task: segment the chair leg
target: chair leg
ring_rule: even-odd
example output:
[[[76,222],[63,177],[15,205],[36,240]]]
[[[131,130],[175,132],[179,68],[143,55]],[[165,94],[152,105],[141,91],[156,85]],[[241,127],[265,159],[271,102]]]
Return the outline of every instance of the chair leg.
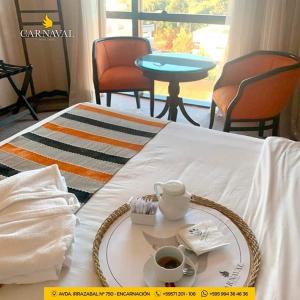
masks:
[[[111,105],[111,93],[107,93],[107,106],[110,107]]]
[[[95,90],[96,103],[99,105],[101,105],[101,100],[99,91],[97,91]]]
[[[216,105],[214,101],[215,100],[212,100],[211,107],[210,117],[210,121],[209,128],[212,129],[214,123],[215,113]]]
[[[264,133],[264,131],[265,121],[259,121],[259,137],[263,137]]]
[[[155,101],[154,94],[154,90],[151,90],[150,93],[150,113],[151,117],[154,117],[154,107]]]
[[[273,120],[273,124],[272,135],[274,136],[278,136],[279,134],[279,127],[280,119],[280,115],[276,116]]]
[[[226,116],[225,122],[223,130],[225,132],[230,132],[230,127],[231,123],[230,119]]]
[[[140,96],[138,91],[134,91],[134,93],[136,100],[137,107],[139,110],[141,106],[140,101]]]

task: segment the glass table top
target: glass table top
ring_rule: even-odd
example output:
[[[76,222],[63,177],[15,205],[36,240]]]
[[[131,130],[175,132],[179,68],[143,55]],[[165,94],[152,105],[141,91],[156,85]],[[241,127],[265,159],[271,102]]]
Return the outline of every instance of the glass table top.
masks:
[[[206,72],[216,66],[215,62],[212,61],[208,58],[194,55],[186,53],[152,53],[139,58],[135,62],[138,67],[151,71],[164,72],[174,72],[178,73],[197,72]]]

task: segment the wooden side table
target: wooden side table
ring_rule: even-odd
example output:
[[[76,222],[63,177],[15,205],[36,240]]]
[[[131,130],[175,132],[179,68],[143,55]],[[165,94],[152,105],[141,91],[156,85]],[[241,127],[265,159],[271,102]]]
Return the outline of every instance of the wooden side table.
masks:
[[[162,111],[156,118],[161,118],[169,111],[168,119],[173,121],[177,120],[178,107],[187,120],[194,125],[201,126],[189,116],[184,106],[183,100],[180,96],[179,98],[180,88],[179,82],[187,82],[200,80],[206,78],[210,69],[214,68],[216,64],[212,61],[206,58],[194,55],[181,53],[154,53],[143,56],[135,61],[136,65],[143,71],[143,75],[154,80],[169,82],[168,92],[169,92],[165,106]]]

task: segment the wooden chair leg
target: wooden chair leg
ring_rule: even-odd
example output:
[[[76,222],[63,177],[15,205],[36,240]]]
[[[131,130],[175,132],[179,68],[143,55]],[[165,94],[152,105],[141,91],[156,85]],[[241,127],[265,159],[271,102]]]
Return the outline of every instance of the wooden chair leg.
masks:
[[[107,106],[110,107],[111,105],[111,93],[107,93]]]
[[[259,121],[259,137],[263,137],[264,133],[264,131],[265,121]]]
[[[134,91],[134,93],[136,100],[137,107],[139,110],[141,106],[140,101],[140,96],[138,91]]]
[[[216,105],[213,99],[211,105],[210,117],[210,121],[209,128],[212,129],[214,123],[215,113]]]
[[[96,103],[99,105],[101,105],[101,99],[99,91],[97,91],[95,90]]]
[[[230,128],[231,122],[229,118],[227,117],[226,117],[224,126],[223,131],[226,132],[230,132]]]
[[[154,90],[151,90],[150,93],[150,113],[151,117],[154,117],[154,109],[155,101]]]
[[[272,135],[274,136],[278,136],[279,134],[279,127],[280,119],[280,115],[276,116],[273,120],[273,124]]]

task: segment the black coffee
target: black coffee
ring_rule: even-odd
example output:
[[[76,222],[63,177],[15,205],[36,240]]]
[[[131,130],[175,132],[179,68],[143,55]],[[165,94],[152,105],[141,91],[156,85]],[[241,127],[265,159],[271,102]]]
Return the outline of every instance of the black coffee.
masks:
[[[168,269],[173,269],[178,267],[179,265],[180,267],[181,262],[177,259],[173,257],[169,256],[165,256],[158,259],[157,262],[161,267]]]

